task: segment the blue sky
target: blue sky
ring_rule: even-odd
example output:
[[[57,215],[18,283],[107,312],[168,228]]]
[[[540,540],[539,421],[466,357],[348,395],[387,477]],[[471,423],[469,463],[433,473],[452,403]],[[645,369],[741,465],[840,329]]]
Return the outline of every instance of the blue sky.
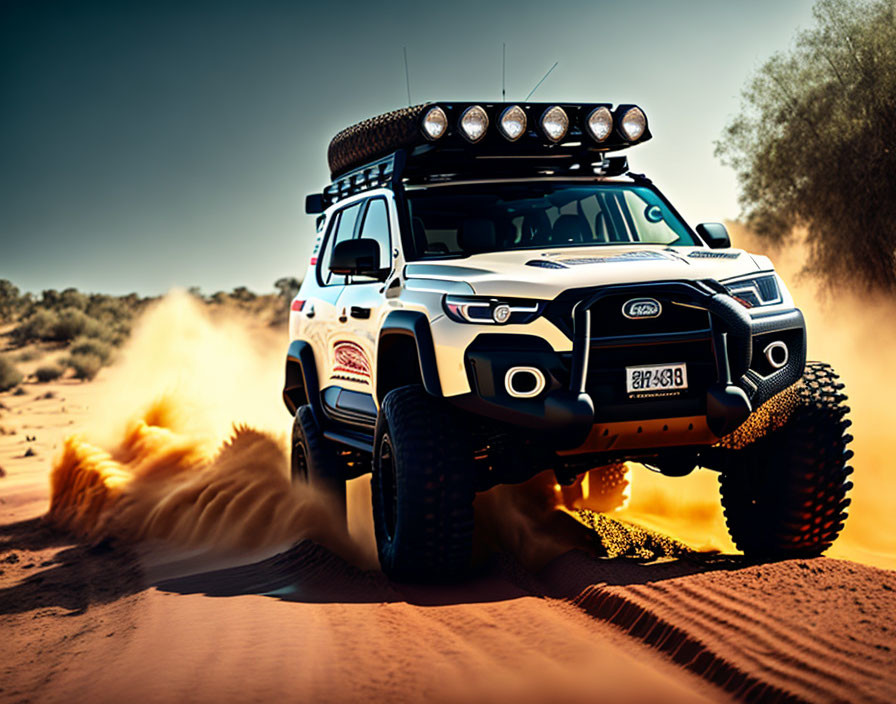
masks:
[[[174,286],[199,286],[208,293],[241,285],[265,292],[280,275],[303,275],[314,228],[303,210],[304,196],[327,183],[326,148],[331,136],[350,123],[407,104],[402,46],[408,47],[412,101],[500,99],[502,42],[507,44],[507,100],[522,100],[555,61],[560,63],[532,100],[634,102],[646,109],[654,139],[628,153],[633,170],[648,173],[692,223],[738,216],[735,175],[713,156],[713,143],[740,106],[739,92],[752,72],[775,51],[789,48],[797,29],[811,24],[811,1],[565,2],[317,2],[198,0],[139,2],[7,0],[0,8],[0,274],[28,291],[73,286],[90,291],[155,294]]]

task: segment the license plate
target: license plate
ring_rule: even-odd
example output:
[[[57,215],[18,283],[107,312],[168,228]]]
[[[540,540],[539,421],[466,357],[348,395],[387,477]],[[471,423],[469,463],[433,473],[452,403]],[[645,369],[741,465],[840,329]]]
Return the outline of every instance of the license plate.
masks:
[[[686,389],[688,385],[686,367],[685,363],[653,365],[626,367],[626,381],[628,394],[637,394],[661,391],[674,391]]]

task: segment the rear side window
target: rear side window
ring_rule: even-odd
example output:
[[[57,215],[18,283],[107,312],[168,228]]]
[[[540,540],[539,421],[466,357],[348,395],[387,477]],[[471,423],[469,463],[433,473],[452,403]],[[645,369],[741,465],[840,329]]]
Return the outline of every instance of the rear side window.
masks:
[[[325,246],[324,254],[319,263],[319,272],[320,280],[323,285],[345,284],[346,276],[335,275],[328,269],[333,250],[336,244],[352,238],[355,230],[355,225],[364,202],[360,202],[338,212],[331,227]]]

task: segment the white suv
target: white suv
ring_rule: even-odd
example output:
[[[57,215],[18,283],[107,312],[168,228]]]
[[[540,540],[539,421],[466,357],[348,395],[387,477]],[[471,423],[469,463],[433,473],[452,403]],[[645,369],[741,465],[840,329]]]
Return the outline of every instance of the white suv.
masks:
[[[842,528],[851,487],[845,397],[834,373],[823,363],[806,363],[806,334],[802,315],[768,259],[732,248],[723,224],[689,226],[647,177],[628,172],[626,158],[608,154],[650,139],[646,117],[637,106],[437,103],[400,110],[361,123],[335,136],[328,153],[334,182],[306,200],[306,210],[317,217],[318,236],[306,278],[291,308],[284,400],[294,419],[292,466],[294,479],[308,481],[344,497],[345,480],[372,470],[374,516],[381,568],[398,579],[432,579],[461,574],[471,563],[474,493],[501,483],[520,482],[550,468],[564,485],[596,467],[633,459],[674,477],[704,466],[719,471],[728,526],[736,545],[750,556],[816,555],[831,544]]]

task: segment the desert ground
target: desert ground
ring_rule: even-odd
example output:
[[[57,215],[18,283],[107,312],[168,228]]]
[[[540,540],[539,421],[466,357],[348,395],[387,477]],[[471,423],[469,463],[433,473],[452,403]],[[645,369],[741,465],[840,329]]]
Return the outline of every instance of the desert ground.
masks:
[[[856,439],[856,490],[847,530],[826,557],[764,564],[748,563],[726,540],[715,475],[704,469],[685,479],[662,478],[634,466],[570,500],[544,476],[520,487],[500,488],[477,498],[477,573],[468,581],[431,587],[390,582],[376,568],[365,478],[351,484],[348,529],[333,520],[326,498],[289,485],[285,450],[289,419],[279,400],[283,334],[245,321],[210,317],[184,295],[168,297],[147,311],[113,364],[88,383],[67,377],[45,384],[30,379],[0,397],[0,702],[304,701],[569,702],[729,701],[890,702],[896,700],[896,550],[893,540],[893,472],[886,462],[890,410],[875,401],[882,389],[874,368],[854,364],[843,374],[851,390]],[[819,306],[824,340],[814,346],[842,368],[862,350],[846,342],[854,326],[874,323]]]

